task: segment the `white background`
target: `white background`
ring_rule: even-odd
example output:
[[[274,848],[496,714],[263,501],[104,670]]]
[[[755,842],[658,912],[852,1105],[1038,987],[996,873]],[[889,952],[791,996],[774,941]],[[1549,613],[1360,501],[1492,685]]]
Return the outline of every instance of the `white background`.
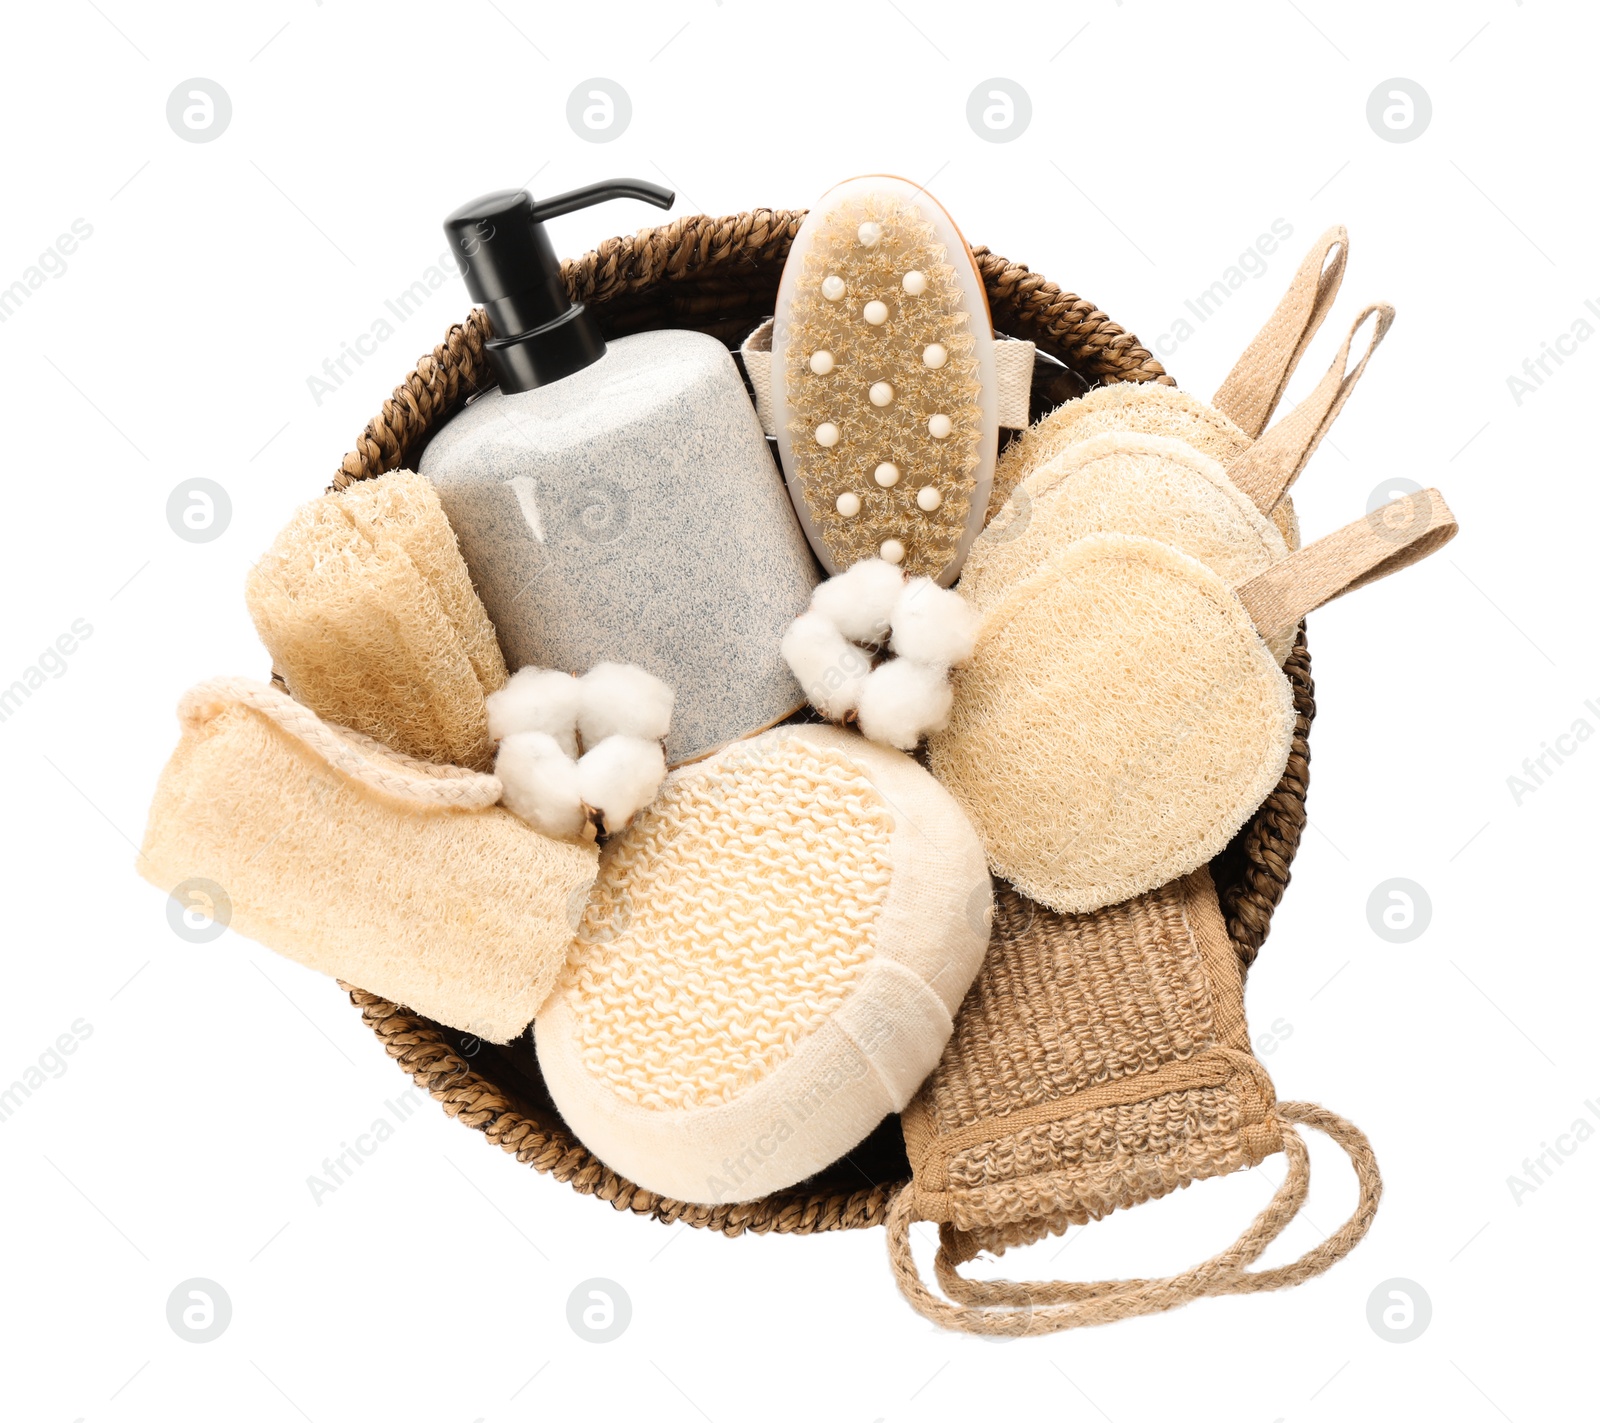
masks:
[[[8,7],[1,111],[8,136],[0,285],[9,284],[80,217],[94,232],[0,327],[8,475],[0,683],[9,684],[80,617],[94,632],[0,729],[10,794],[3,1083],[82,1018],[93,1034],[0,1128],[5,1229],[0,1410],[17,1419],[344,1419],[392,1412],[465,1423],[571,1414],[685,1419],[914,1417],[1536,1419],[1590,1411],[1598,1140],[1517,1201],[1507,1179],[1599,1101],[1592,832],[1600,738],[1516,805],[1506,779],[1600,698],[1593,634],[1596,340],[1517,404],[1506,380],[1597,302],[1593,7],[1561,3],[935,4],[611,4],[69,3]],[[407,1086],[335,985],[234,936],[188,945],[131,866],[181,690],[208,675],[266,673],[241,597],[245,571],[298,502],[319,493],[380,399],[469,303],[453,282],[319,406],[306,381],[439,257],[443,214],[484,190],[530,182],[541,194],[620,174],[676,185],[680,212],[806,205],[834,181],[867,170],[927,180],[971,237],[1085,294],[1152,345],[1276,218],[1295,235],[1191,340],[1162,344],[1182,387],[1209,395],[1323,227],[1345,221],[1354,235],[1344,297],[1293,389],[1307,391],[1357,306],[1384,296],[1400,309],[1394,332],[1296,492],[1308,536],[1359,518],[1374,487],[1398,477],[1443,487],[1464,529],[1442,556],[1315,615],[1312,823],[1247,1000],[1281,1095],[1324,1101],[1372,1134],[1388,1188],[1370,1238],[1328,1275],[1289,1293],[1213,1301],[1096,1331],[993,1344],[938,1332],[899,1300],[878,1233],[729,1240],[615,1213],[499,1153],[426,1102],[350,1183],[316,1205],[305,1181]],[[1180,1269],[1229,1241],[1278,1180],[1281,1158],[1035,1249],[1016,1269],[1094,1276]],[[632,1325],[610,1345],[580,1340],[565,1319],[568,1294],[591,1276],[617,1281],[632,1299]],[[582,141],[565,121],[568,94],[596,74],[628,90],[633,121],[609,146]],[[224,86],[234,115],[215,142],[182,143],[164,117],[169,92],[194,75]],[[232,523],[213,543],[184,543],[166,523],[168,493],[198,475],[228,489]],[[212,1344],[180,1340],[164,1314],[173,1286],[198,1275],[226,1288],[234,1318]],[[996,75],[1030,92],[1032,123],[1011,143],[982,142],[965,119],[968,94]],[[1368,94],[1395,75],[1425,87],[1434,117],[1413,143],[1383,142],[1366,122]],[[1388,944],[1368,927],[1368,894],[1392,876],[1424,886],[1433,918],[1413,943]],[[1368,1295],[1392,1276],[1422,1285],[1434,1317],[1414,1343],[1389,1343],[1367,1324]],[[564,254],[660,218],[628,203],[562,218],[552,232]],[[1309,1221],[1331,1229],[1355,1198],[1347,1168],[1318,1145]],[[1300,1221],[1268,1261],[1315,1243]]]

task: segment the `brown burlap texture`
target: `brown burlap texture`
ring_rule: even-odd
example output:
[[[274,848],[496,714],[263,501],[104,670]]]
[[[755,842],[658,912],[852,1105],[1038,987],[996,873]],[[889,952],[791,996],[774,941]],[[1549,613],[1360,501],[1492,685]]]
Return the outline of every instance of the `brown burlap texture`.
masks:
[[[1170,1309],[1200,1296],[1283,1288],[1321,1272],[1351,1250],[1371,1225],[1382,1187],[1370,1146],[1356,1128],[1318,1107],[1278,1103],[1270,1078],[1250,1048],[1243,1004],[1244,966],[1229,943],[1209,870],[1205,869],[1118,905],[1082,915],[1058,915],[1003,886],[985,964],[964,1002],[941,1063],[901,1117],[914,1178],[891,1208],[888,1224],[891,1265],[912,1307],[943,1326],[988,1336],[1045,1333]],[[1248,1168],[1279,1150],[1287,1153],[1286,1177],[1269,1205],[1226,1252],[1169,1279],[1037,1283],[967,1279],[956,1268],[986,1251],[996,1255],[1202,1180]],[[1358,1209],[1338,1231],[1291,1265],[1251,1273],[1247,1268],[1293,1219],[1307,1196],[1309,1161],[1293,1124],[1315,1125],[1343,1147],[1357,1170]],[[924,1284],[912,1256],[910,1227],[919,1218],[941,1225],[935,1268],[943,1299]]]

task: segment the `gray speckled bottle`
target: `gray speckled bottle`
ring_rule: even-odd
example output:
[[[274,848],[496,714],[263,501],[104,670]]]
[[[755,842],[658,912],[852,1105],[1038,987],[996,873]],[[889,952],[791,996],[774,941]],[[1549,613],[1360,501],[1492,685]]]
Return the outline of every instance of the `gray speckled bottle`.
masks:
[[[676,765],[785,718],[805,701],[778,651],[783,630],[803,610],[819,575],[734,362],[719,341],[694,331],[661,330],[613,340],[599,359],[560,380],[510,395],[492,389],[466,406],[428,444],[419,469],[436,487],[510,666],[539,665],[580,673],[604,659],[637,663],[669,683],[677,695],[666,754]]]

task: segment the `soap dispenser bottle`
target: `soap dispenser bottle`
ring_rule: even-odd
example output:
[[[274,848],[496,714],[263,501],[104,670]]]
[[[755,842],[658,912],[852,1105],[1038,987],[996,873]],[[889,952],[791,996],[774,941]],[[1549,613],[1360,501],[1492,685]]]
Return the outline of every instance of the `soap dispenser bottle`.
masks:
[[[676,697],[666,755],[677,765],[782,720],[806,700],[778,652],[783,631],[806,606],[819,574],[737,368],[723,343],[695,330],[653,330],[606,341],[591,309],[572,301],[543,222],[612,197],[631,197],[667,207],[674,194],[644,181],[603,182],[537,203],[523,190],[494,192],[459,209],[444,224],[472,297],[484,305],[492,335],[485,352],[498,388],[483,391],[431,438],[418,468],[435,486],[511,668],[534,665],[581,673],[603,660],[637,663],[669,683]]]

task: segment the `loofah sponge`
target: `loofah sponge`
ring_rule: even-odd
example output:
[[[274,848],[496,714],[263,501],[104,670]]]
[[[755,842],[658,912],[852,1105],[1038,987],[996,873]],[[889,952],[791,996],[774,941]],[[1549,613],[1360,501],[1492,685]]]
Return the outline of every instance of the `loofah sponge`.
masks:
[[[987,514],[992,522],[1016,488],[1030,476],[1079,443],[1099,435],[1119,432],[1157,436],[1181,441],[1219,465],[1225,465],[1250,448],[1253,441],[1226,416],[1195,397],[1173,387],[1150,383],[1120,383],[1098,388],[1078,399],[1066,402],[1013,440],[998,458]]]
[[[1289,555],[1283,536],[1227,476],[1221,465],[1177,439],[1109,432],[1072,445],[1027,478],[1001,513],[976,540],[959,588],[980,610],[990,610],[1064,546],[1093,533],[1119,533],[1157,539],[1203,562],[1232,586],[1242,582]],[[1280,665],[1294,645],[1293,631],[1273,645]]]
[[[1216,574],[1197,561],[1155,540],[1096,534],[1065,547],[1041,572],[1013,587],[987,619],[974,661],[956,677],[954,710],[947,730],[930,737],[930,767],[968,813],[987,848],[992,869],[1028,895],[1061,912],[1085,912],[1164,884],[1215,856],[1276,784],[1287,760],[1295,717],[1289,686],[1238,600]]]
[[[1430,555],[1455,535],[1456,521],[1437,490],[1424,490],[1327,536],[1232,588],[1203,563],[1151,538],[1098,534],[1076,540],[1015,586],[985,619],[975,658],[957,677],[950,725],[929,739],[929,765],[970,815],[997,874],[1060,913],[1083,913],[1130,898],[1196,869],[1217,855],[1277,782],[1287,761],[1296,719],[1290,689],[1269,648],[1318,606]]]
[[[502,790],[493,777],[416,761],[321,720],[275,688],[227,678],[192,690],[179,708],[183,736],[160,777],[137,870],[164,892],[192,879],[209,880],[228,896],[233,929],[305,965],[494,1043],[522,1033],[560,971],[572,935],[571,904],[585,894],[597,871],[595,848],[548,839],[493,803]]]
[[[831,574],[876,555],[945,584],[952,582],[987,507],[998,435],[994,342],[984,289],[964,240],[945,212],[924,191],[901,179],[878,176],[852,180],[823,195],[797,233],[779,288],[773,342],[773,417],[790,492],[813,549]]]
[[[950,796],[912,760],[832,728],[807,726],[770,731],[671,774],[657,801],[603,851],[600,874],[559,984],[535,1022],[535,1041],[544,1078],[564,1121],[607,1165],[648,1189],[697,1203],[747,1200],[793,1184],[840,1157],[907,1101],[936,1062],[965,989],[977,971],[988,935],[990,891],[981,848]]]
[[[293,696],[320,715],[421,759],[485,769],[493,759],[484,697],[504,684],[507,674],[487,618],[473,590],[452,533],[430,485],[409,471],[398,471],[302,506],[247,577],[246,600],[259,635]]]

